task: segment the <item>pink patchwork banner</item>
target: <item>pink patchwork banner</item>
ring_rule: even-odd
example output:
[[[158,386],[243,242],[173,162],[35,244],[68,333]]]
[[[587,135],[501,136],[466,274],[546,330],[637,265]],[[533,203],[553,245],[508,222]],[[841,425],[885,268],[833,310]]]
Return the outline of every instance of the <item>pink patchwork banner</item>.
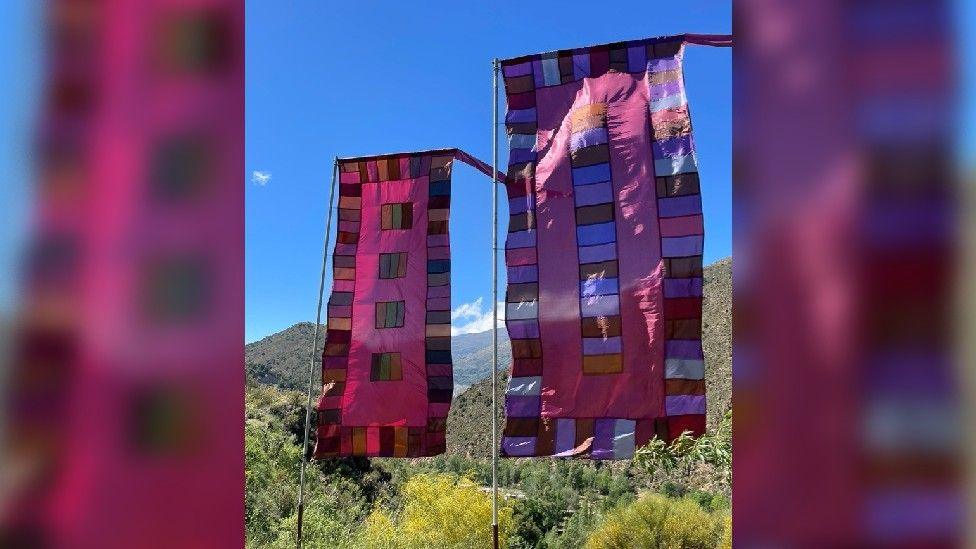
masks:
[[[339,160],[338,228],[333,256],[333,289],[328,302],[328,327],[323,355],[322,392],[319,401],[315,457],[365,456],[419,457],[445,452],[445,426],[453,390],[451,339],[450,247],[448,234],[453,160],[458,159],[490,175],[487,165],[456,149],[429,151]]]
[[[506,419],[502,444],[503,456],[580,456],[595,459],[628,459],[655,435],[669,441],[685,430],[698,435],[705,429],[704,360],[701,339],[703,217],[696,156],[682,74],[682,56],[685,40],[721,46],[721,37],[681,36],[636,41],[527,56],[502,62],[508,106],[506,121],[510,150],[507,185],[511,213],[505,254],[507,267],[506,324],[512,342],[513,366],[506,396]]]

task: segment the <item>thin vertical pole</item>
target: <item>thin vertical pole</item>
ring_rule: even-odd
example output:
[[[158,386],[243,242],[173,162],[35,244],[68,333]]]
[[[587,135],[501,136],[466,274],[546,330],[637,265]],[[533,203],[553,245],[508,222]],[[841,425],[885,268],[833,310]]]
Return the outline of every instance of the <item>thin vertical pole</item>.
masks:
[[[312,396],[315,365],[319,363],[316,354],[322,308],[328,251],[328,246],[331,235],[331,229],[338,163],[337,159],[334,160],[325,234],[323,246],[323,254],[319,288],[317,310],[309,359],[306,411],[305,418],[304,440],[302,450],[300,476],[300,488],[297,509],[297,521],[296,548],[301,549],[304,505],[304,486],[307,461],[306,453],[308,448],[311,419]]]
[[[497,167],[498,161],[498,78],[499,63],[497,58],[492,61],[493,73],[492,101],[493,107],[492,142],[492,289],[493,326],[492,333],[493,351],[491,380],[492,394],[492,495],[492,527],[493,549],[498,549],[499,545],[498,534],[498,494],[497,471],[498,462],[497,417],[497,365],[498,361],[497,320],[498,313],[497,284],[497,254],[498,250],[497,237],[498,215],[497,211],[498,177]]]

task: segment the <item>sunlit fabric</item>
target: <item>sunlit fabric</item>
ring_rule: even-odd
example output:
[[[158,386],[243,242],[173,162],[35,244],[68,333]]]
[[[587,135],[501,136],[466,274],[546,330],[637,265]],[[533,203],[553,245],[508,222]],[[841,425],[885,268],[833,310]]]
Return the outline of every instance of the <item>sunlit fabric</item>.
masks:
[[[445,451],[445,426],[453,390],[451,346],[450,244],[448,235],[452,168],[455,157],[490,175],[486,165],[455,149],[340,160],[336,242],[333,254],[333,289],[328,301],[328,324],[322,364],[322,392],[317,406],[318,420],[315,456],[319,458],[343,456],[378,456],[411,457],[437,455]]]
[[[512,342],[513,364],[506,396],[502,456],[578,456],[596,459],[626,459],[655,435],[669,441],[685,430],[700,435],[705,429],[704,360],[701,339],[703,220],[697,162],[682,74],[683,37],[668,37],[532,55],[502,62],[508,109],[505,122],[511,148],[507,184],[510,214],[506,253],[507,276],[506,325]]]

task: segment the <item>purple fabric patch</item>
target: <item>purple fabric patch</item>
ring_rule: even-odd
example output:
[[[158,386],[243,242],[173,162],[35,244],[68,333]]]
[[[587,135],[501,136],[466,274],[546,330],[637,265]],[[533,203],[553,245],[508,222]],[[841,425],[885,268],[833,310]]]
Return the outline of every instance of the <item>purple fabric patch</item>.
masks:
[[[649,86],[649,96],[651,101],[655,101],[663,98],[681,94],[682,89],[683,89],[681,80],[673,80],[659,84],[656,84]]]
[[[512,456],[531,456],[535,454],[536,437],[507,437],[503,437],[502,446],[505,455]]]
[[[690,154],[694,149],[690,134],[659,141],[652,141],[652,147],[655,157],[659,159],[668,158]]]
[[[609,163],[603,163],[594,165],[576,168],[572,169],[573,186],[582,186],[604,182],[609,182],[611,178],[610,167]]]
[[[703,295],[703,278],[664,278],[664,296],[667,298],[684,297],[699,297]]]
[[[357,244],[337,243],[334,250],[334,255],[356,255],[357,251]]]
[[[577,240],[579,246],[590,246],[615,242],[616,238],[615,222],[608,222],[606,223],[578,226],[577,229]]]
[[[509,199],[509,214],[516,214],[523,213],[531,209],[532,201],[530,195],[525,197],[520,197]]]
[[[506,119],[506,123],[519,123],[532,122],[536,121],[536,109],[534,108],[511,110],[507,112]]]
[[[451,306],[451,301],[449,297],[442,298],[430,298],[425,301],[429,310],[437,310],[446,311],[450,310]]]
[[[582,246],[578,248],[579,260],[581,264],[589,263],[593,263],[611,260],[617,258],[616,251],[616,243],[605,244],[592,246]]]
[[[588,53],[573,54],[574,79],[577,80],[590,76],[590,58]]]
[[[427,246],[430,247],[449,246],[449,234],[437,234],[435,235],[430,235],[426,236]]]
[[[536,282],[538,279],[538,269],[537,265],[524,265],[522,266],[512,266],[507,268],[508,282],[513,283]]]
[[[666,358],[685,359],[700,360],[704,359],[701,340],[669,340],[665,342],[666,347],[665,354]]]
[[[665,408],[667,416],[699,414],[706,414],[706,402],[705,395],[668,395],[665,400]]]
[[[536,153],[530,149],[511,149],[509,162],[514,164],[517,163],[521,163],[532,162],[536,160]]]
[[[340,220],[338,224],[338,231],[359,232],[360,228],[360,221],[354,221]]]
[[[427,296],[429,298],[437,298],[450,297],[450,285],[445,285],[443,286],[434,286],[428,287]]]
[[[581,316],[586,317],[608,316],[619,314],[619,297],[616,295],[602,296],[589,297],[581,299]]]
[[[580,293],[581,297],[586,297],[591,296],[617,294],[619,293],[617,278],[595,278],[595,277],[580,282]]]
[[[662,257],[685,257],[698,255],[702,255],[704,235],[692,235],[681,237],[666,237],[662,238]]]
[[[605,127],[596,127],[571,135],[570,150],[575,151],[581,148],[599,144],[603,144],[607,143],[608,137],[607,131]]]
[[[437,259],[450,260],[450,249],[447,245],[443,247],[434,247],[428,248],[428,260],[433,260]]]
[[[539,416],[540,412],[541,398],[538,396],[526,396],[510,395],[506,397],[505,408],[506,417],[534,417]]]
[[[537,320],[509,320],[506,323],[510,338],[515,339],[530,339],[540,337],[540,334]]]
[[[426,364],[426,372],[429,377],[440,376],[452,376],[453,368],[452,364]]]
[[[532,73],[532,66],[531,62],[526,62],[518,64],[504,66],[503,69],[504,76],[509,77],[513,77],[524,76]]]
[[[609,203],[613,201],[612,188],[612,184],[609,181],[576,187],[574,188],[575,202],[576,206],[582,206],[598,204]]]
[[[660,217],[674,217],[701,214],[702,212],[701,195],[691,195],[686,196],[658,199],[658,209]]]
[[[556,454],[567,454],[573,450],[575,446],[575,420],[571,418],[557,418],[556,423],[555,450]]]
[[[618,336],[605,338],[583,338],[583,355],[589,355],[613,354],[621,352],[621,338]]]
[[[628,72],[642,72],[645,70],[647,61],[646,52],[646,46],[642,45],[628,47]]]
[[[544,73],[542,65],[541,59],[536,59],[532,61],[535,87],[540,88],[545,87]]]
[[[680,67],[680,63],[677,57],[671,57],[659,58],[648,60],[647,69],[648,72],[662,72],[681,68]]]
[[[506,242],[506,248],[511,249],[532,247],[536,245],[536,232],[533,230],[527,230],[525,231],[521,231],[509,233]]]
[[[601,419],[596,419],[594,423],[594,438],[591,455],[593,459],[613,459],[613,440],[615,420],[603,418]]]

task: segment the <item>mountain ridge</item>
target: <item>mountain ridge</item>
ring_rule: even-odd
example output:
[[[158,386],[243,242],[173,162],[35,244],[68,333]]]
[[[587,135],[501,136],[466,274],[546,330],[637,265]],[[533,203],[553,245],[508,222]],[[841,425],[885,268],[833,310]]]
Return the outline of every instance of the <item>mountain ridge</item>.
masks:
[[[245,367],[248,377],[256,382],[284,389],[305,390],[307,386],[308,360],[308,346],[313,336],[314,322],[300,322],[281,331],[245,345]],[[490,370],[491,352],[491,330],[484,332],[452,336],[452,347],[455,395],[487,376]],[[507,332],[503,326],[498,329],[499,364],[508,365],[511,359],[511,349]],[[325,326],[321,324],[315,357],[321,356],[324,345]]]

